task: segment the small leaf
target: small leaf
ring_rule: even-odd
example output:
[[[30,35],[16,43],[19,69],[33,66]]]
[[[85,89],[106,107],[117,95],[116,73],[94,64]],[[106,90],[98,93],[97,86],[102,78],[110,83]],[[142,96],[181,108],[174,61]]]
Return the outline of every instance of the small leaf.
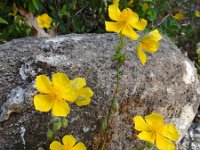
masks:
[[[61,121],[62,120],[58,117],[54,117],[52,120],[53,125],[55,123],[60,123]]]
[[[61,122],[57,122],[59,123],[54,123],[53,126],[53,130],[56,131],[60,130],[62,126]]]
[[[113,104],[112,102],[112,108],[114,112],[117,112],[119,108],[119,105],[117,100],[114,100]]]
[[[67,8],[66,4],[65,4],[60,11],[60,15],[67,15]]]
[[[33,4],[37,11],[38,9],[39,11],[39,7],[40,1],[38,0],[32,0]]]
[[[8,24],[8,22],[4,19],[0,17],[0,24]]]
[[[47,139],[50,140],[54,139],[55,137],[55,135],[53,131],[49,129],[48,128],[47,135]]]
[[[65,118],[61,121],[62,127],[66,128],[68,125],[68,120]]]
[[[107,127],[107,119],[104,119],[101,125],[101,130],[105,130]]]

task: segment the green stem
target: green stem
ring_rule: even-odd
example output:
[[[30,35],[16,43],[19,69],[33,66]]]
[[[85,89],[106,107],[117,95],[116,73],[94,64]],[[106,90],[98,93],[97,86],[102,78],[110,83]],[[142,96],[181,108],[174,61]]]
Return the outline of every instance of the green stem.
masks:
[[[120,40],[116,49],[115,54],[115,55],[119,55],[119,57],[117,61],[117,70],[116,77],[117,81],[116,79],[116,84],[113,96],[111,100],[111,105],[110,105],[106,120],[107,122],[107,126],[105,130],[104,135],[103,143],[100,149],[100,150],[104,150],[105,145],[106,141],[106,139],[108,132],[108,127],[109,121],[112,111],[112,105],[114,102],[116,98],[117,94],[119,90],[120,78],[120,67],[122,64],[120,61],[120,56],[124,55],[122,54],[122,52],[123,48],[125,44],[124,41],[124,37],[123,35],[119,35],[120,39]],[[126,50],[125,52],[124,54],[126,54]]]

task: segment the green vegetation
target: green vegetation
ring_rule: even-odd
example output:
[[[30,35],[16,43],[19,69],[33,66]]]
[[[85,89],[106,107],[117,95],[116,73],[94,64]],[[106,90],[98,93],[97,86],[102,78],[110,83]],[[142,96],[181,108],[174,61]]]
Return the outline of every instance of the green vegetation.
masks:
[[[0,2],[0,43],[5,42],[15,38],[30,36],[35,36],[37,31],[33,28],[31,24],[26,17],[19,13],[19,9],[22,9],[33,14],[34,18],[46,12],[52,19],[51,29],[47,29],[53,31],[57,35],[61,35],[71,33],[105,33],[105,28],[104,21],[109,19],[107,11],[107,6],[112,3],[112,0],[42,0],[20,0],[16,1],[12,0],[5,0],[4,2]],[[148,19],[148,29],[146,30],[151,30],[155,28],[159,28],[162,33],[168,35],[177,45],[184,53],[186,53],[191,60],[195,61],[197,66],[200,66],[198,59],[199,58],[196,52],[197,48],[197,44],[200,39],[200,14],[198,17],[198,11],[200,11],[200,0],[185,0],[187,1],[177,0],[124,0],[120,2],[120,7],[130,7],[143,18]],[[178,18],[174,17],[177,13],[181,13],[183,16]],[[197,12],[195,16],[196,10]]]

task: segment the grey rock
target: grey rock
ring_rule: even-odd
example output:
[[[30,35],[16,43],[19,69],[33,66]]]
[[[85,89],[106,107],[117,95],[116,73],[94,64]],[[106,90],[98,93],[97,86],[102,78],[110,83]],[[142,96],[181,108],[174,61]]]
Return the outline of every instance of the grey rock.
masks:
[[[180,150],[186,149],[193,150],[199,150],[200,148],[200,106],[198,112],[198,113],[193,121],[193,122],[187,132],[183,139],[180,141],[178,146]]]
[[[40,145],[48,149],[50,141],[46,141],[47,124],[51,117],[51,113],[41,113],[34,110],[33,101],[33,96],[37,93],[34,83],[37,75],[44,74],[50,77],[54,72],[65,72],[71,79],[77,77],[82,77],[86,78],[88,87],[91,87],[95,94],[90,105],[83,107],[79,107],[74,104],[70,104],[71,112],[68,118],[70,123],[67,129],[63,129],[57,133],[60,137],[66,134],[73,134],[78,140],[82,141],[87,145],[88,149],[92,149],[98,145],[100,140],[100,134],[97,130],[98,125],[102,118],[106,116],[114,88],[116,69],[115,64],[110,59],[114,52],[114,43],[118,42],[118,37],[114,34],[86,34],[82,35],[72,34],[50,38],[31,38],[17,39],[0,46],[0,144],[0,149],[14,149],[18,150],[25,149],[29,150],[37,149]],[[136,115],[148,115],[153,111],[162,114],[165,119],[165,123],[174,123],[180,132],[180,139],[184,136],[190,126],[195,115],[199,104],[200,88],[198,77],[195,68],[190,60],[182,55],[180,51],[166,36],[160,43],[159,51],[153,55],[149,55],[147,64],[143,66],[135,55],[134,47],[136,47],[136,43],[132,41],[128,40],[127,48],[128,54],[127,59],[121,69],[122,73],[120,84],[120,90],[117,99],[119,102],[119,112],[113,113],[109,125],[109,136],[106,145],[106,149],[119,150],[127,150],[135,147],[135,143],[139,141],[135,138],[136,133],[133,128],[132,118]]]

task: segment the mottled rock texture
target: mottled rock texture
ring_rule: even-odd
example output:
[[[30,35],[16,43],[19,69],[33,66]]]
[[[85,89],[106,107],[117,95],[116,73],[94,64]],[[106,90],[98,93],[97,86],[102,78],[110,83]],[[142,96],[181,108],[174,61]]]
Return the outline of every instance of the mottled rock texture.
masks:
[[[72,110],[68,118],[70,122],[68,128],[58,133],[61,137],[65,134],[72,134],[79,140],[83,141],[87,145],[88,149],[92,149],[98,143],[99,137],[97,133],[97,126],[108,110],[110,104],[115,82],[116,64],[112,62],[110,58],[114,53],[114,44],[119,40],[116,34],[87,34],[83,35],[71,34],[72,35],[60,36],[46,39],[42,38],[33,38],[17,39],[0,46],[0,149],[23,150],[21,149],[34,150],[41,146],[48,148],[49,143],[46,139],[47,123],[51,117],[51,113],[41,113],[34,110],[33,103],[33,97],[37,92],[34,85],[35,79],[37,75],[44,74],[50,77],[54,72],[65,72],[70,78],[81,77],[86,78],[88,86],[92,88],[95,94],[90,105],[83,107],[79,107],[74,104],[70,104]],[[132,121],[133,116],[138,115],[146,115],[154,111],[162,114],[165,118],[165,123],[174,123],[177,127],[182,137],[189,127],[196,113],[199,102],[200,90],[198,77],[195,69],[191,61],[184,57],[174,44],[166,38],[161,41],[159,50],[156,54],[148,56],[148,61],[146,65],[142,65],[136,56],[133,47],[136,47],[135,42],[129,41],[127,45],[128,55],[126,60],[121,70],[122,72],[120,90],[117,99],[120,105],[119,112],[112,114],[109,127],[110,127],[109,139],[106,145],[107,149],[118,150],[128,150],[134,148],[135,133]]]

